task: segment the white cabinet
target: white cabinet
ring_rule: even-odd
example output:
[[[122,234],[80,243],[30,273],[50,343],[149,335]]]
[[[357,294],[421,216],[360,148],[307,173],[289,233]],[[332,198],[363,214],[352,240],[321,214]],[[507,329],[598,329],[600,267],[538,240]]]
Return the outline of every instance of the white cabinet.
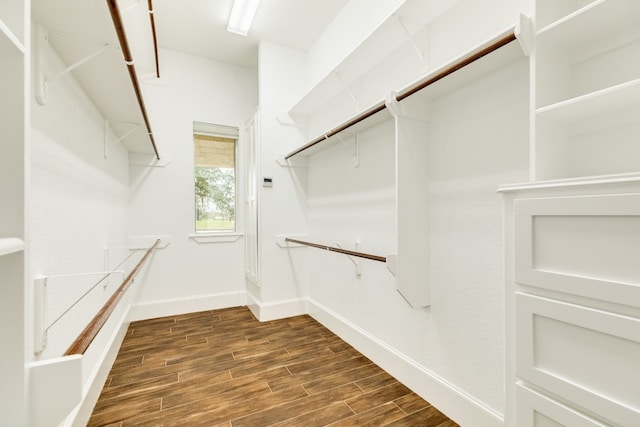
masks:
[[[640,153],[640,42],[640,2],[632,0],[563,1],[537,0],[536,5],[536,39],[532,62],[532,94],[534,98],[533,129],[533,143],[535,156],[533,175],[534,180],[558,179],[638,172]]]
[[[506,425],[519,427],[576,426],[640,426],[640,256],[640,69],[640,2],[633,0],[532,0],[535,6],[533,50],[530,65],[530,138],[531,167],[529,183],[501,187],[505,199],[506,261]]]
[[[640,292],[640,181],[616,182],[612,179],[608,182],[576,184],[572,186],[532,185],[507,193],[507,245],[511,253],[507,270],[507,351],[508,357],[507,392],[515,396],[508,411],[507,425],[524,426],[623,426],[640,425]]]

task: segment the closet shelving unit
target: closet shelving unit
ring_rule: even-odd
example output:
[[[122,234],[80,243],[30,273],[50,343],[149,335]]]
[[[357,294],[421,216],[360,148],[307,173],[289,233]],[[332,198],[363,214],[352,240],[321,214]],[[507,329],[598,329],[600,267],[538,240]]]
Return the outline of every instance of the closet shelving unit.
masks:
[[[424,143],[427,133],[426,121],[428,117],[427,106],[430,100],[524,57],[523,46],[529,46],[527,38],[528,21],[523,17],[519,25],[507,29],[441,67],[429,73],[400,91],[389,95],[387,100],[379,102],[300,147],[285,155],[285,160],[292,161],[299,157],[312,155],[322,148],[367,129],[386,120],[394,118],[396,131],[396,199],[397,254],[384,257],[396,276],[397,289],[412,307],[421,307],[430,305],[428,260],[430,248],[428,222],[424,220],[424,214],[429,209],[428,194],[419,195],[414,190],[415,182],[428,182],[428,176],[423,164],[429,145]],[[319,244],[307,244],[314,247],[325,248]]]
[[[635,425],[640,423],[637,381],[629,376],[640,371],[637,354],[640,348],[640,311],[637,261],[640,215],[640,2],[631,0],[535,0],[535,38],[531,61],[531,177],[528,183],[500,187],[506,202],[505,228],[507,245],[506,332],[507,398],[505,424],[534,426],[545,425]]]
[[[55,86],[62,83],[57,80],[48,81],[56,76],[48,71],[47,48],[51,45],[78,82],[93,101],[105,120],[105,128],[110,128],[116,136],[111,138],[105,130],[105,156],[108,156],[108,147],[119,141],[129,152],[149,154],[158,159],[159,155],[145,106],[141,84],[159,78],[158,55],[151,1],[124,1],[104,0],[88,2],[80,0],[68,0],[62,5],[58,2],[46,0],[32,0],[32,15],[37,27],[42,27],[42,31],[36,31],[34,71],[36,77],[35,94],[39,103],[46,103],[50,93],[55,93]]]
[[[532,69],[535,103],[532,120],[535,130],[532,143],[535,162],[532,168],[532,181],[539,181],[633,173],[639,171],[640,145],[637,140],[640,135],[640,25],[640,3],[632,0],[611,0],[560,2],[541,0],[536,3],[537,26],[535,54]]]
[[[337,64],[333,70],[312,84],[308,91],[289,108],[287,112],[299,115],[308,115],[347,88],[353,86],[358,77],[365,73],[382,59],[394,52],[409,40],[414,46],[414,50],[424,50],[424,47],[415,42],[415,38],[420,36],[422,29],[456,4],[456,0],[440,0],[436,1],[416,0],[407,0],[363,41],[353,48],[352,53]]]
[[[25,425],[25,408],[21,399],[15,397],[24,395],[26,385],[24,371],[25,349],[25,327],[24,322],[25,292],[24,287],[25,249],[24,245],[25,235],[24,217],[25,213],[25,171],[29,117],[29,36],[30,9],[28,0],[7,0],[0,3],[0,78],[0,127],[2,131],[0,147],[0,340],[3,344],[2,370],[3,385],[0,389],[0,409],[4,422],[10,425]]]
[[[339,142],[339,136],[356,134],[392,118],[388,111],[389,103],[400,102],[414,94],[418,94],[426,98],[435,98],[512,62],[522,57],[522,49],[518,47],[514,48],[510,42],[517,40],[516,33],[517,29],[512,27],[453,60],[449,63],[423,77],[396,93],[392,93],[389,99],[379,101],[361,112],[290,152],[284,156],[285,160],[289,160],[298,156],[306,156],[313,155],[327,144]],[[499,49],[509,44],[509,48]]]

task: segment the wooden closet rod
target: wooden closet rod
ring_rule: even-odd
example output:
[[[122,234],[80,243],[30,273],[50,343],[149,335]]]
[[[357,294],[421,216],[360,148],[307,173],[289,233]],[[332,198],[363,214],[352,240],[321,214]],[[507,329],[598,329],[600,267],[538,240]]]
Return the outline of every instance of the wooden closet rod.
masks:
[[[160,244],[160,239],[157,239],[153,245],[148,249],[144,255],[110,298],[66,351],[63,356],[78,354],[84,354],[89,346],[97,335],[106,322],[118,303],[124,295],[133,281],[135,276],[142,267],[155,248]]]
[[[285,242],[289,242],[303,245],[343,254],[350,256],[353,256],[381,262],[386,262],[386,257],[369,254],[360,252],[343,249],[341,248],[324,245],[288,238],[285,238]]]
[[[507,31],[497,36],[485,44],[469,52],[444,68],[426,76],[400,92],[394,96],[395,101],[399,102],[440,80],[450,75],[516,39],[515,32],[515,26]],[[349,120],[331,130],[326,134],[315,139],[286,155],[284,159],[288,159],[347,129],[356,124],[387,108],[385,101],[381,101]]]
[[[158,53],[158,48],[156,31],[153,5],[152,0],[148,0],[148,8],[153,38],[154,50],[155,61],[156,69],[156,78],[160,78],[159,60]]]
[[[123,55],[138,102],[146,127],[156,158],[159,160],[160,158],[151,128],[138,80],[134,64],[134,59],[131,53],[121,16],[116,0],[106,0],[119,41]]]
[[[384,101],[382,101],[348,121],[332,129],[326,134],[315,139],[293,151],[286,156],[285,159],[292,157],[301,152],[306,150],[339,133],[364,120],[387,108]]]
[[[506,32],[496,37],[486,44],[479,47],[469,52],[444,68],[431,75],[425,77],[399,93],[395,96],[395,100],[399,102],[408,97],[455,72],[474,62],[490,53],[495,51],[516,39],[514,27]]]

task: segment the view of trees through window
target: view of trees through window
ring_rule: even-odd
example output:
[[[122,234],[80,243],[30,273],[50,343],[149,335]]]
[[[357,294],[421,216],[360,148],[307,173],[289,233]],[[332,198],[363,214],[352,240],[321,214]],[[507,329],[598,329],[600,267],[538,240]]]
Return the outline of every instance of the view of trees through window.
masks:
[[[236,226],[236,138],[202,133],[198,133],[194,129],[195,175],[195,232],[234,231]]]

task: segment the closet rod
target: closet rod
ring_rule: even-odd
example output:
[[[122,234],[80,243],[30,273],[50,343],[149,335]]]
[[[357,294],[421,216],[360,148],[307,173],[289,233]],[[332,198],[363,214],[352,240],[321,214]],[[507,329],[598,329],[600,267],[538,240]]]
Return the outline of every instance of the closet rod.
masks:
[[[339,253],[346,255],[358,257],[381,262],[386,262],[386,257],[369,254],[355,251],[348,250],[341,248],[324,245],[288,238],[285,238],[285,242],[289,242],[303,245]]]
[[[108,319],[118,303],[133,282],[136,275],[156,247],[160,244],[161,240],[157,239],[153,245],[147,250],[145,254],[123,281],[118,288],[95,316],[66,351],[63,356],[77,354],[84,354],[94,339]]]
[[[158,53],[158,49],[156,29],[155,22],[154,14],[154,10],[152,0],[148,0],[148,8],[153,38],[154,50],[155,61],[156,71],[156,78],[160,78],[159,60]]]
[[[492,39],[486,44],[479,47],[469,52],[441,70],[431,75],[427,75],[424,79],[420,80],[404,90],[400,92],[395,96],[395,100],[399,102],[434,83],[474,62],[490,53],[495,51],[509,43],[516,40],[515,31],[515,27]]]
[[[119,8],[116,0],[106,0],[120,44],[124,59],[138,102],[155,155],[158,160],[160,160],[160,158],[151,128],[138,80],[134,64],[134,59],[131,52],[125,32]]]
[[[485,44],[469,52],[446,67],[438,71],[434,74],[429,74],[422,79],[400,92],[394,96],[395,101],[399,102],[434,83],[448,76],[492,52],[509,43],[516,40],[515,31],[515,27],[512,28],[497,36]],[[385,101],[381,101],[370,108],[331,130],[326,134],[317,138],[286,155],[284,159],[288,159],[306,150],[362,121],[387,108]]]
[[[386,109],[386,105],[384,101],[381,101],[372,107],[356,116],[350,120],[334,128],[324,135],[317,138],[288,154],[284,159],[288,159],[310,148],[333,136],[368,118],[385,109]]]

